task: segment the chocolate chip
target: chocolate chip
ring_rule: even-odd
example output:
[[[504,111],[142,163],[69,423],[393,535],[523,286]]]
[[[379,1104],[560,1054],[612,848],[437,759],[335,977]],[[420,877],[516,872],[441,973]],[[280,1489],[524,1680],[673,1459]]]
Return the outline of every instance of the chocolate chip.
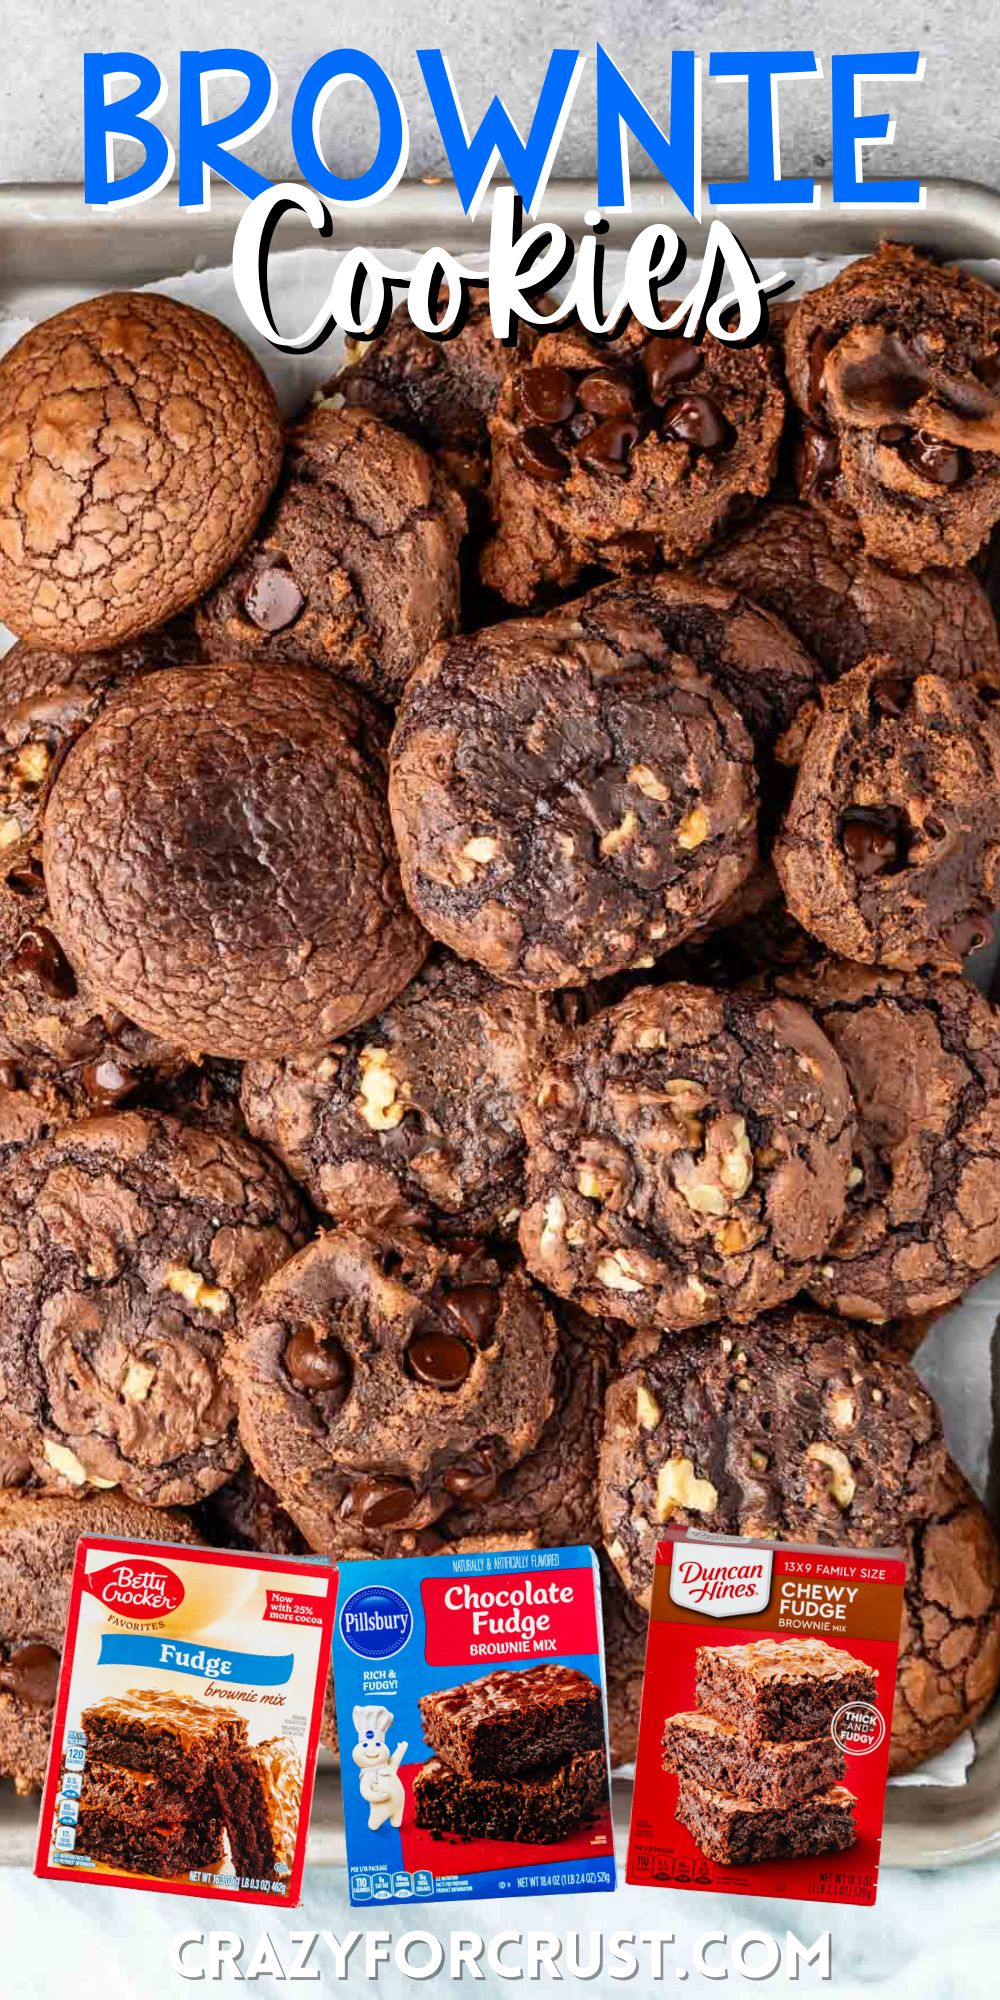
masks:
[[[900,448],[900,456],[923,476],[933,483],[949,487],[960,484],[968,477],[971,468],[968,454],[960,447],[935,437],[923,430],[916,430]]]
[[[494,1497],[497,1490],[498,1476],[493,1454],[487,1447],[446,1471],[442,1482],[446,1489],[454,1498],[471,1503],[481,1503]]]
[[[635,408],[635,396],[631,385],[625,377],[606,371],[597,371],[581,379],[577,389],[577,400],[584,410],[602,418],[632,416]]]
[[[519,393],[520,403],[527,417],[534,423],[546,426],[556,425],[570,417],[575,407],[576,393],[573,379],[567,371],[559,367],[538,366],[526,369],[520,378]]]
[[[140,1076],[127,1065],[108,1055],[85,1064],[80,1075],[85,1092],[92,1101],[104,1107],[111,1107],[125,1100],[139,1086]]]
[[[691,379],[698,374],[704,364],[701,349],[683,335],[672,338],[657,336],[646,342],[641,355],[650,397],[654,403],[661,404],[667,401],[674,384]]]
[[[466,1342],[456,1335],[430,1326],[414,1333],[406,1348],[406,1360],[409,1371],[419,1382],[442,1391],[457,1389],[466,1380],[472,1365],[472,1354]]]
[[[371,1478],[358,1481],[350,1490],[342,1510],[345,1515],[359,1517],[364,1526],[373,1529],[401,1524],[412,1512],[417,1498],[413,1486],[402,1480]]]
[[[822,333],[817,333],[812,339],[809,350],[808,371],[808,403],[811,410],[816,411],[822,409],[824,398],[824,375],[828,349],[825,337]]]
[[[259,572],[244,597],[244,607],[249,618],[262,630],[269,633],[276,633],[289,627],[299,615],[307,600],[290,571],[279,567],[270,567]]]
[[[350,1363],[339,1341],[334,1338],[318,1339],[312,1329],[306,1328],[294,1332],[286,1343],[282,1357],[286,1373],[297,1386],[311,1393],[338,1393],[341,1402],[346,1395],[350,1379]]]
[[[499,1303],[499,1295],[496,1288],[487,1284],[469,1283],[444,1294],[441,1301],[442,1310],[448,1312],[457,1319],[468,1339],[481,1348],[488,1344],[493,1335]]]
[[[991,942],[993,934],[992,918],[986,912],[974,911],[967,917],[957,922],[944,941],[946,948],[950,950],[956,959],[960,960],[983,949]]]
[[[629,418],[611,417],[598,424],[576,447],[577,454],[584,462],[600,469],[620,474],[626,470],[629,453],[640,437],[639,425]]]
[[[0,1059],[0,1088],[10,1091],[15,1091],[23,1088],[23,1082],[21,1074],[16,1064],[8,1059]]]
[[[64,999],[72,998],[77,989],[75,976],[57,940],[49,929],[39,926],[27,930],[23,933],[12,956],[11,965],[16,973],[36,978],[45,991],[54,997]]]
[[[45,888],[44,875],[39,861],[32,857],[21,867],[10,870],[6,877],[7,886],[14,894],[26,897],[43,893]]]
[[[807,499],[822,489],[835,475],[839,468],[840,456],[837,440],[813,425],[805,425],[794,449],[793,465],[796,487],[801,497]]]
[[[547,480],[563,480],[568,470],[568,461],[543,427],[530,426],[517,438],[516,455],[520,468],[532,477]]]
[[[45,1644],[32,1642],[20,1646],[13,1651],[6,1660],[0,1660],[0,1689],[29,1707],[49,1708],[55,1703],[60,1665],[60,1656],[53,1648]]]
[[[844,814],[841,824],[841,839],[844,850],[860,879],[868,879],[899,868],[905,857],[907,843],[904,823],[900,814],[892,809],[877,811],[858,808]]]
[[[931,816],[923,821],[923,831],[930,840],[937,842],[943,840],[946,836],[946,827],[938,818]]]
[[[712,398],[695,392],[668,402],[664,409],[661,428],[663,435],[673,437],[700,451],[713,452],[722,448],[731,440],[732,430],[724,415]]]

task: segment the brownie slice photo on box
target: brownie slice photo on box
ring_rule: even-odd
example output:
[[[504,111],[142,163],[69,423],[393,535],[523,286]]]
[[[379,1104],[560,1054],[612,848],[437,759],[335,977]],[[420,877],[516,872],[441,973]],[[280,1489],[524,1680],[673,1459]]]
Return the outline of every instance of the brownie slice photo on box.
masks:
[[[82,1775],[77,1820],[77,1850],[92,1860],[120,1869],[167,1878],[197,1870],[217,1870],[223,1862],[223,1828],[215,1793],[210,1783],[193,1791],[156,1774],[98,1761],[89,1764]]]
[[[243,1880],[275,1880],[289,1875],[295,1850],[303,1779],[302,1761],[293,1743],[285,1737],[273,1737],[251,1746],[237,1748],[217,1761],[214,1772],[215,1789],[227,1834],[235,1873]]]
[[[518,1671],[498,1670],[476,1681],[422,1695],[418,1702],[425,1741],[436,1754],[416,1773],[413,1794],[416,1826],[454,1837],[545,1843],[561,1841],[594,1815],[608,1801],[608,1768],[601,1689],[579,1670],[552,1662]]]

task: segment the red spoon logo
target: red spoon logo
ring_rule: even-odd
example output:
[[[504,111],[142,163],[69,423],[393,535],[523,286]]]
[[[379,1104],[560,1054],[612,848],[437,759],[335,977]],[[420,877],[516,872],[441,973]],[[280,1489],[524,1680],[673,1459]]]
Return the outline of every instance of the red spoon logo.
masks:
[[[177,1575],[161,1563],[147,1559],[128,1558],[118,1560],[84,1577],[84,1588],[109,1609],[136,1620],[156,1619],[175,1611],[184,1600],[184,1587]]]

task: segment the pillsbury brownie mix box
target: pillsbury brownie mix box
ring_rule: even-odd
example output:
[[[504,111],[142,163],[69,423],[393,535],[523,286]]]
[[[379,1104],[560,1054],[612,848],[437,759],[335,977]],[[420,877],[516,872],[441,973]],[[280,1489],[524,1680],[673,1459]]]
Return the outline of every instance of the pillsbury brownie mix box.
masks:
[[[588,1548],[455,1553],[427,1558],[353,1562],[341,1568],[333,1653],[351,1903],[357,1904],[610,1890],[615,1886],[599,1581],[596,1559]]]
[[[673,1529],[659,1545],[655,1564],[626,1878],[631,1883],[868,1905],[875,1903],[905,1571],[900,1552],[844,1550],[705,1536]]]
[[[39,1876],[290,1906],[298,1902],[324,1692],[328,1684],[336,1576],[319,1557],[306,1560],[86,1536],[78,1543],[35,1865]]]

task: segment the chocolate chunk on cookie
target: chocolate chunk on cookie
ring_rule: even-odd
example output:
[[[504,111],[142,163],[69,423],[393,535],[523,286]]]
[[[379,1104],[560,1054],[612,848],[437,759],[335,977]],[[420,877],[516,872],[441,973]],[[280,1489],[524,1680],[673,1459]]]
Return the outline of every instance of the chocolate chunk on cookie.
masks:
[[[116,1493],[65,1498],[53,1495],[0,1493],[0,1774],[13,1779],[16,1792],[26,1794],[40,1790],[44,1779],[77,1541],[81,1535],[105,1535],[137,1540],[197,1544],[202,1538],[184,1515],[141,1506]]]
[[[0,616],[20,637],[77,653],[114,647],[164,622],[193,602],[227,569],[256,527],[279,471],[283,430],[274,394],[248,348],[217,319],[159,294],[131,292],[91,298],[31,328],[0,361]]]
[[[901,974],[826,959],[811,969],[774,974],[769,988],[808,1007],[844,1063],[857,1110],[855,1154],[844,1227],[807,1281],[807,1289],[822,1307],[876,1323],[937,1312],[954,1301],[1000,1259],[1000,1012],[967,980],[957,975]]]
[[[818,663],[824,680],[835,680],[871,654],[885,652],[904,662],[908,673],[922,671],[957,677],[989,670],[1000,676],[1000,641],[987,594],[971,569],[928,568],[920,574],[899,574],[870,558],[856,524],[804,506],[775,501],[766,503],[731,539],[704,557],[701,568],[711,581],[738,590],[779,617]]]
[[[526,1262],[543,1283],[597,1314],[610,1314],[634,1325],[693,1326],[725,1315],[742,1321],[793,1296],[833,1239],[843,1218],[855,1121],[847,1079],[839,1057],[805,1009],[795,1003],[679,985],[640,989],[575,1031],[541,1075],[535,1101],[524,1114],[529,1144],[527,1201],[519,1234]]]
[[[632,319],[622,337],[598,342],[579,329],[552,330],[509,374],[490,425],[492,445],[491,505],[496,528],[480,562],[483,580],[512,604],[529,604],[543,586],[569,587],[590,569],[618,572],[682,560],[706,547],[731,509],[750,496],[766,494],[775,469],[785,401],[771,345],[735,347],[707,335],[698,344],[679,334],[652,334]]]
[[[968,562],[1000,516],[1000,297],[994,288],[955,266],[940,266],[907,245],[883,244],[874,255],[854,261],[823,287],[802,297],[793,313],[783,341],[788,384],[806,424],[800,476],[807,491],[820,484],[855,513],[869,553],[906,572]]]
[[[516,984],[546,988],[579,984],[658,957],[718,912],[752,869],[755,856],[756,788],[751,742],[727,698],[634,607],[598,598],[541,619],[518,619],[436,649],[410,680],[391,745],[390,805],[407,898],[429,931],[454,950]]]
[[[945,1462],[938,1413],[918,1378],[904,1362],[888,1355],[860,1328],[822,1314],[794,1308],[749,1326],[660,1339],[652,1332],[637,1335],[626,1351],[624,1369],[608,1390],[601,1460],[601,1505],[605,1544],[624,1584],[639,1603],[648,1607],[656,1545],[666,1525],[798,1541],[884,1547],[900,1542],[912,1521],[926,1518],[932,1490]]]
[[[385,726],[381,711],[354,689],[304,667],[235,665],[200,670],[195,700],[186,669],[149,675],[119,693],[66,756],[46,806],[43,857],[56,935],[99,995],[155,1034],[196,1052],[232,1057],[281,1055],[319,1046],[378,1011],[406,984],[426,954],[426,938],[402,900],[385,795]]]
[[[459,614],[458,548],[465,526],[465,506],[447,479],[418,445],[362,409],[331,410],[321,406],[292,431],[278,493],[258,533],[237,564],[199,607],[196,627],[206,658],[287,662],[327,670],[388,701],[396,701],[410,672],[432,644],[456,628]]]
[[[500,1475],[495,1495],[474,1506],[453,1505],[438,1526],[447,1541],[474,1535],[485,1537],[484,1546],[495,1547],[491,1534],[510,1538],[512,1546],[527,1545],[517,1539],[534,1532],[545,1547],[599,1540],[600,1530],[597,1497],[598,1460],[606,1386],[614,1363],[616,1340],[614,1327],[561,1302],[553,1306],[559,1334],[553,1377],[554,1406],[536,1444],[514,1467]]]
[[[475,1246],[446,1252],[411,1231],[384,1237],[344,1228],[321,1236],[266,1284],[231,1345],[241,1433],[252,1462],[313,1547],[336,1557],[364,1551],[378,1535],[426,1528],[457,1501],[475,1504],[494,1496],[501,1473],[536,1445],[552,1408],[556,1328],[545,1302],[521,1269]]]
[[[511,1229],[518,1219],[523,1193],[524,1142],[518,1113],[534,1085],[552,1024],[542,997],[497,984],[480,970],[439,950],[410,985],[377,1019],[314,1056],[246,1065],[242,1099],[250,1132],[278,1154],[320,1209],[341,1220],[427,1224],[462,1234]]]
[[[992,912],[1000,901],[1000,716],[994,677],[984,674],[981,685],[924,674],[911,678],[886,656],[875,656],[851,671],[826,692],[822,709],[806,739],[792,801],[775,848],[776,868],[793,916],[838,956],[908,970],[926,965],[955,966],[990,940]]]
[[[904,1772],[945,1749],[986,1711],[1000,1683],[1000,1549],[986,1512],[955,1463],[948,1459],[929,1497],[927,1516],[914,1521],[907,1536],[907,1573],[889,1763],[892,1774]]]
[[[14,1162],[0,1187],[0,1389],[8,1421],[53,1472],[80,1486],[119,1486],[133,1498],[158,1506],[188,1504],[224,1483],[241,1461],[232,1396],[222,1371],[223,1345],[259,1285],[303,1239],[305,1217],[280,1168],[254,1147],[150,1114],[127,1112],[70,1125]]]

